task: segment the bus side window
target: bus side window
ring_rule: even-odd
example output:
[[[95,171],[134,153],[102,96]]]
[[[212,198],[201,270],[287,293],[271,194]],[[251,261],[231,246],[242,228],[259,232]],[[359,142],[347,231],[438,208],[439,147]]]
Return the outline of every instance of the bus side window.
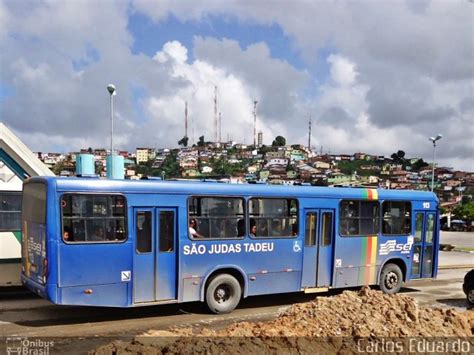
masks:
[[[224,197],[216,197],[193,197],[189,199],[188,210],[188,219],[190,223],[189,230],[189,237],[192,239],[223,239],[242,238],[245,234],[245,225],[244,202],[244,198]],[[197,222],[191,225],[192,220]]]
[[[387,235],[406,235],[410,234],[411,230],[411,202],[395,201],[384,201],[382,204],[382,234]]]
[[[253,198],[249,200],[249,215],[251,219],[256,221],[257,229],[257,237],[295,237],[298,233],[298,204],[296,199],[270,198]]]
[[[126,225],[126,215],[125,200],[123,196],[105,195],[75,194],[66,194],[61,197],[62,227],[63,225],[62,237],[65,242],[79,242],[86,243],[91,242],[95,243],[100,242],[120,242],[126,239],[125,227]]]
[[[365,236],[379,233],[379,205],[378,201],[352,200],[342,200],[340,204],[340,218],[339,222],[340,228],[340,235],[345,236]]]

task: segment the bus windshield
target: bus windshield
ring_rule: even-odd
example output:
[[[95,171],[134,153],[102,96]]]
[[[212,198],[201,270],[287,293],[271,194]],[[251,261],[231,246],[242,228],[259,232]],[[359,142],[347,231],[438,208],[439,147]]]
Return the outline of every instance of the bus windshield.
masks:
[[[23,271],[26,276],[42,284],[46,284],[47,270],[46,245],[46,185],[42,183],[25,183],[23,191],[22,208],[22,231],[23,237],[22,241],[23,245],[22,252]]]

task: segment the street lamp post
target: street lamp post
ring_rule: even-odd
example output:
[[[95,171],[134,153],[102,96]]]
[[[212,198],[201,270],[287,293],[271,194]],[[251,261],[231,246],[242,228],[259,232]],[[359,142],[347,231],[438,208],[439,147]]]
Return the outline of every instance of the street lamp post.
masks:
[[[114,119],[113,100],[113,96],[116,95],[116,90],[114,85],[110,84],[106,87],[110,95],[110,106],[111,126],[110,149],[110,172],[109,177],[113,179],[113,157],[114,153],[113,140],[113,134],[114,122],[113,124]]]
[[[435,155],[436,147],[436,142],[442,138],[442,136],[443,135],[439,134],[435,137],[429,137],[429,139],[433,144],[433,156],[432,173],[432,177],[431,190],[433,193],[434,189],[434,179],[435,169],[435,165],[436,153]]]

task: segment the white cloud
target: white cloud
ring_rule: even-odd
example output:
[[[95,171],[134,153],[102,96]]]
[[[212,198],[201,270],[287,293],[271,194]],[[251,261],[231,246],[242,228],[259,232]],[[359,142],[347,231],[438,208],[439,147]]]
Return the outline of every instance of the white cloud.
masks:
[[[358,74],[355,69],[355,64],[349,61],[348,59],[338,55],[331,54],[327,60],[331,65],[330,73],[332,78],[336,84],[343,86],[349,86],[355,83],[356,78]]]
[[[248,143],[253,143],[253,118],[252,114],[253,98],[251,94],[255,90],[241,77],[237,77],[234,73],[197,58],[194,62],[188,64],[185,60],[173,60],[169,75],[183,80],[184,84],[175,92],[166,96],[152,96],[146,100],[145,105],[146,111],[153,121],[155,128],[161,127],[158,134],[162,142],[176,143],[171,141],[166,132],[174,131],[176,141],[184,135],[184,102],[188,101],[189,121],[189,129],[188,134],[191,139],[191,143],[196,142],[200,135],[204,135],[206,140],[214,140],[215,135],[214,120],[214,87],[218,86],[218,110],[221,114],[222,120],[221,134],[223,139],[231,138]],[[162,60],[165,53],[170,53],[169,48],[178,48],[179,58],[183,59],[184,47],[177,41],[165,43],[162,51],[158,52],[155,56],[159,63],[164,63]],[[268,140],[274,134],[272,129],[265,122],[265,117],[259,114],[258,129],[265,130]]]
[[[156,53],[154,59],[161,63],[165,63],[169,60],[174,60],[181,64],[187,62],[187,50],[180,42],[176,41],[166,42],[163,48],[163,50]]]
[[[439,132],[445,134],[438,153],[441,163],[473,170],[473,112],[459,107],[472,97],[474,50],[471,38],[474,7],[470,2],[427,2],[415,7],[404,2],[303,2],[255,3],[210,1],[138,1],[93,3],[89,1],[0,2],[0,20],[1,82],[14,94],[1,99],[0,118],[28,141],[34,150],[52,150],[61,145],[72,150],[87,146],[108,146],[109,122],[107,83],[117,85],[115,140],[121,149],[133,149],[137,146],[174,146],[184,133],[184,101],[188,100],[190,117],[194,121],[195,139],[203,133],[207,139],[213,139],[213,86],[219,86],[218,100],[223,119],[223,135],[251,143],[253,139],[252,101],[258,100],[258,128],[263,130],[266,144],[278,134],[284,135],[289,142],[306,142],[308,115],[314,119],[313,142],[335,151],[369,150],[374,153],[390,153],[402,148],[409,155],[431,158],[431,147],[426,137]],[[253,43],[244,48],[235,39],[195,38],[192,49],[173,39],[157,51],[154,59],[131,51],[133,40],[128,28],[130,15],[134,10],[161,22],[171,14],[182,20],[211,24],[215,15],[230,25],[236,20],[243,26],[255,24],[279,26],[290,41],[291,55],[302,55],[309,69],[297,69],[290,63],[273,57],[268,45],[263,42]],[[323,73],[327,69],[328,80],[312,73],[316,65]],[[319,60],[320,50],[333,53]]]

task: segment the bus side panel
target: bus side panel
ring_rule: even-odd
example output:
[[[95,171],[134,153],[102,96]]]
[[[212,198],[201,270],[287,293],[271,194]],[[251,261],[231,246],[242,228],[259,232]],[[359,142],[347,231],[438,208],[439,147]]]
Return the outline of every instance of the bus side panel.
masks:
[[[378,243],[378,239],[377,235],[372,236],[352,237],[341,237],[336,231],[335,266],[335,271],[333,279],[333,283],[336,288],[375,284],[377,283],[377,277],[381,261],[377,254]]]
[[[61,263],[58,284],[59,287],[66,287],[86,285],[98,285],[119,283],[122,282],[122,272],[127,271],[131,271],[132,265],[130,256],[131,252],[131,243],[75,244],[65,244],[59,240],[60,260]]]
[[[335,261],[336,266],[335,287],[339,288],[366,285],[375,285],[379,283],[379,277],[382,267],[390,260],[398,259],[404,263],[406,272],[405,277],[408,280],[410,276],[411,252],[413,241],[413,236],[385,236],[375,235],[364,237],[338,237],[338,244]]]
[[[82,305],[101,306],[124,307],[128,307],[128,284],[123,282],[113,284],[80,286],[70,287],[63,287],[59,289],[59,299],[61,304],[66,305]]]
[[[60,265],[59,269],[58,282],[59,303],[64,304],[111,306],[125,306],[130,303],[130,284],[133,277],[131,254],[131,242],[121,243],[81,244],[69,244],[59,241]]]
[[[194,286],[199,282],[202,293],[204,285],[203,281],[214,271],[236,265],[235,270],[242,269],[244,273],[245,283],[249,285],[247,295],[293,292],[300,291],[302,246],[300,238],[278,239],[267,240],[246,238],[241,240],[227,240],[191,241],[185,236],[180,236],[183,238],[181,248],[182,256],[181,260],[182,270],[182,284],[186,285],[186,294],[181,296],[182,301],[200,300],[191,298],[197,296],[196,287],[191,285],[194,281]]]

